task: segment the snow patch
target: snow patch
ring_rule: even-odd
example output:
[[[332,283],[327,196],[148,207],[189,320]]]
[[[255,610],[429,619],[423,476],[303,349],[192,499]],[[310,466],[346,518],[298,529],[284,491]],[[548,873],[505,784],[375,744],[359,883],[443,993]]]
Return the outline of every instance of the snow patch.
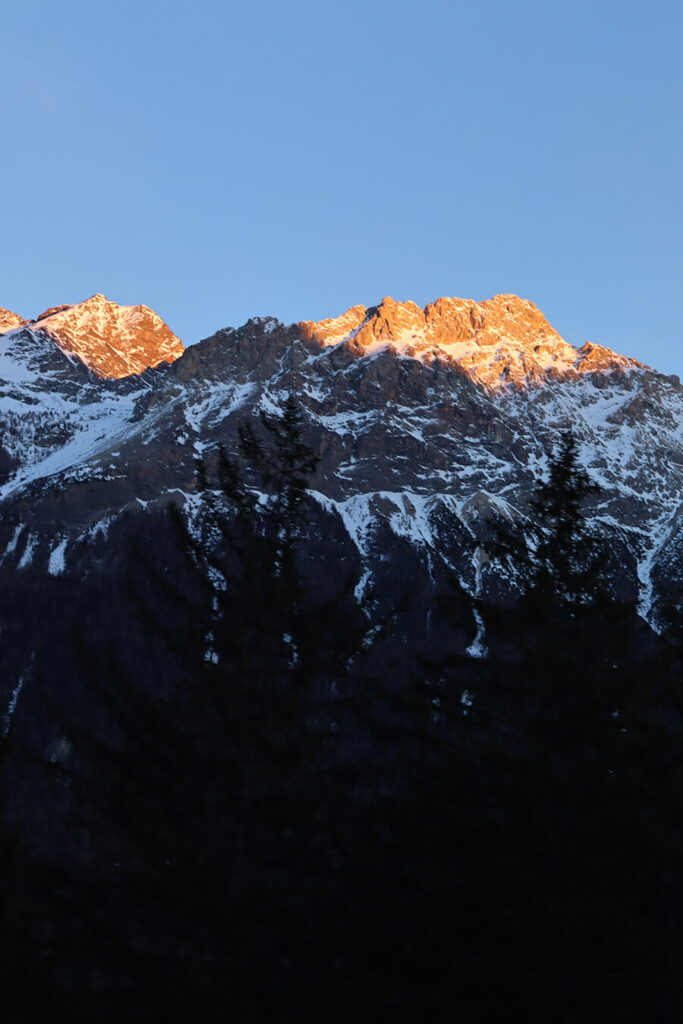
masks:
[[[32,562],[33,558],[33,554],[37,543],[37,538],[34,534],[29,534],[26,545],[18,565],[18,569],[22,569],[29,566]]]
[[[57,544],[57,545],[51,552],[49,557],[48,570],[48,575],[57,576],[64,572],[65,566],[65,552],[67,544],[67,539],[65,538]]]
[[[13,553],[16,549],[19,538],[24,527],[24,524],[20,524],[15,527],[15,531],[6,548],[3,558]]]
[[[12,692],[7,711],[2,720],[2,735],[7,736],[11,725],[11,721],[15,713],[18,699],[23,687],[23,676],[21,676],[18,681]]]

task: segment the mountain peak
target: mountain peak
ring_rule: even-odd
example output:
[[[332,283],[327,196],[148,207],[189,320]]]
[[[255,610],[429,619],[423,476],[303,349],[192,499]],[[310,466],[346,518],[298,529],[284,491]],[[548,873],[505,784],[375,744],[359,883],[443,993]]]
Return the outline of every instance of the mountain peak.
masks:
[[[22,325],[25,323],[24,319],[19,315],[0,307],[0,335],[1,335]]]
[[[184,346],[160,317],[150,308],[142,305],[121,306],[98,293],[77,304],[51,307],[32,322],[31,330],[47,335],[68,355],[75,355],[99,377],[118,378],[142,372],[163,362],[172,362],[183,354]]]
[[[389,348],[398,354],[426,361],[441,359],[455,362],[476,383],[492,389],[508,386],[518,389],[552,378],[577,376],[582,373],[643,365],[600,346],[588,345],[579,350],[562,339],[534,303],[513,294],[502,294],[481,302],[467,299],[442,297],[422,308],[413,302],[398,302],[387,296],[374,307],[354,306],[338,317],[315,322],[307,321],[299,325],[305,337],[325,347],[346,344],[358,355],[372,355]]]

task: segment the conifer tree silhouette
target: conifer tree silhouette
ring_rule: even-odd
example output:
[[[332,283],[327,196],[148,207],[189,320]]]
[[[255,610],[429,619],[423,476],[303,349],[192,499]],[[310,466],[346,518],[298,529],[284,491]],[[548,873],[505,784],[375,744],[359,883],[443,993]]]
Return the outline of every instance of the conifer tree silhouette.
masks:
[[[299,962],[314,956],[308,933],[313,923],[301,894],[311,876],[324,871],[331,853],[328,829],[335,799],[329,768],[329,684],[344,680],[350,656],[358,651],[367,625],[353,595],[353,573],[337,566],[336,585],[325,603],[311,597],[311,579],[318,570],[299,550],[300,533],[306,530],[306,488],[318,459],[303,440],[303,420],[295,403],[289,400],[281,417],[263,416],[258,426],[240,428],[240,461],[221,451],[215,465],[197,465],[203,529],[189,528],[180,510],[169,510],[175,536],[171,572],[161,571],[138,549],[130,592],[136,591],[140,570],[149,577],[138,603],[150,642],[166,645],[175,680],[156,691],[98,652],[81,651],[85,671],[110,724],[97,732],[71,721],[66,729],[79,753],[70,788],[98,852],[98,866],[90,872],[93,888],[100,879],[102,898],[88,913],[101,933],[107,929],[109,983],[129,988],[136,994],[138,1019],[149,1019],[150,1004],[162,994],[167,1011],[200,1007],[204,1019],[222,1019],[221,1001],[228,986],[230,1007],[244,1020],[259,1004],[271,1010],[278,993],[258,990],[265,970],[277,978],[277,985],[296,986],[277,958],[287,956]]]
[[[532,508],[537,526],[535,530],[536,548],[530,576],[527,582],[528,590],[537,590],[542,601],[563,606],[589,603],[596,597],[603,560],[596,541],[588,533],[582,507],[587,499],[598,494],[600,489],[580,462],[577,439],[571,430],[562,432],[557,451],[548,455],[548,478],[537,483],[533,497]]]

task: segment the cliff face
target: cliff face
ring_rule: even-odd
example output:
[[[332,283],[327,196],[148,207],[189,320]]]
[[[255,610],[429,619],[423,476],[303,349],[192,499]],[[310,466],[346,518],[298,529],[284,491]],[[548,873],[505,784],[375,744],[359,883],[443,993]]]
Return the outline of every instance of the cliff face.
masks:
[[[184,352],[184,346],[157,314],[146,306],[120,306],[97,294],[84,302],[50,311],[37,320],[34,329],[49,335],[68,355],[75,355],[99,377],[120,378],[133,374],[138,374],[163,362],[172,362]]]
[[[643,365],[591,342],[578,349],[564,341],[533,303],[513,295],[499,295],[483,302],[454,298],[440,298],[422,309],[413,302],[397,302],[387,296],[377,307],[354,306],[339,317],[318,321],[304,321],[296,326],[301,338],[325,348],[343,347],[356,356],[373,356],[383,351],[429,363],[438,360],[455,364],[474,382],[490,390],[511,387],[518,390],[554,379],[576,379],[582,374]],[[146,306],[120,306],[98,293],[80,304],[51,307],[29,322],[15,314],[0,308],[0,334],[25,326],[52,339],[68,355],[77,357],[100,378],[120,379],[180,358],[185,348],[161,318]]]
[[[578,349],[563,340],[533,303],[512,295],[500,295],[482,302],[453,298],[441,298],[422,309],[413,302],[400,303],[386,297],[377,307],[355,306],[339,317],[318,322],[304,322],[300,325],[303,336],[323,346],[346,345],[357,354],[370,355],[386,349],[424,362],[439,359],[454,362],[476,383],[490,389],[511,386],[518,389],[553,379],[575,379],[585,372],[642,366],[638,362],[589,343]]]
[[[454,573],[468,593],[503,600],[515,586],[514,573],[488,559],[485,548],[488,521],[500,516],[522,535],[531,512],[529,498],[561,431],[570,426],[578,440],[583,463],[602,490],[584,509],[592,532],[608,539],[614,592],[637,603],[642,616],[657,627],[664,605],[677,604],[683,560],[680,497],[683,486],[683,391],[678,381],[594,344],[576,348],[562,340],[532,303],[507,295],[483,303],[443,298],[424,308],[385,300],[377,307],[355,307],[336,319],[285,326],[273,318],[255,318],[239,329],[225,329],[185,351],[159,318],[143,307],[118,307],[97,295],[86,303],[50,311],[0,337],[0,580],[9,592],[17,581],[35,577],[36,592],[50,575],[82,580],[92,568],[122,558],[116,525],[132,516],[134,524],[172,500],[184,504],[189,514],[197,509],[196,457],[201,454],[211,465],[220,444],[235,451],[239,425],[246,420],[258,426],[261,411],[276,416],[290,394],[302,405],[307,439],[321,459],[310,489],[310,521],[320,537],[344,537],[351,553],[346,564],[357,564],[358,598],[373,589],[379,615],[409,577],[415,602],[405,633],[431,643],[426,611],[438,579]],[[475,637],[462,636],[464,649]]]
[[[0,308],[0,335],[1,335],[22,325],[25,321],[17,314],[3,308]]]
[[[115,379],[140,373],[163,362],[171,362],[183,354],[184,346],[157,314],[146,306],[119,306],[99,293],[85,301],[74,305],[63,305],[50,308],[28,323],[13,314],[3,314],[0,310],[0,334],[24,325],[34,333],[45,335],[58,345],[68,356],[75,356],[98,377]]]

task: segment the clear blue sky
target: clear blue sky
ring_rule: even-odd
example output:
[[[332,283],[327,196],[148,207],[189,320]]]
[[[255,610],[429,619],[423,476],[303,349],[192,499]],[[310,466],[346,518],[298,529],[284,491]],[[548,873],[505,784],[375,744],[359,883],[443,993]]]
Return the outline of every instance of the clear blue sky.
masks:
[[[424,304],[442,294],[484,299],[498,292],[515,292],[536,302],[567,340],[599,342],[683,376],[681,285],[683,281],[683,4],[678,0],[552,0],[288,1],[64,0],[0,0],[0,139],[0,304],[27,317],[57,303],[78,301],[99,290],[122,304],[142,302],[155,307],[187,344],[260,313],[290,321],[336,315],[355,303],[373,304],[386,294]]]

